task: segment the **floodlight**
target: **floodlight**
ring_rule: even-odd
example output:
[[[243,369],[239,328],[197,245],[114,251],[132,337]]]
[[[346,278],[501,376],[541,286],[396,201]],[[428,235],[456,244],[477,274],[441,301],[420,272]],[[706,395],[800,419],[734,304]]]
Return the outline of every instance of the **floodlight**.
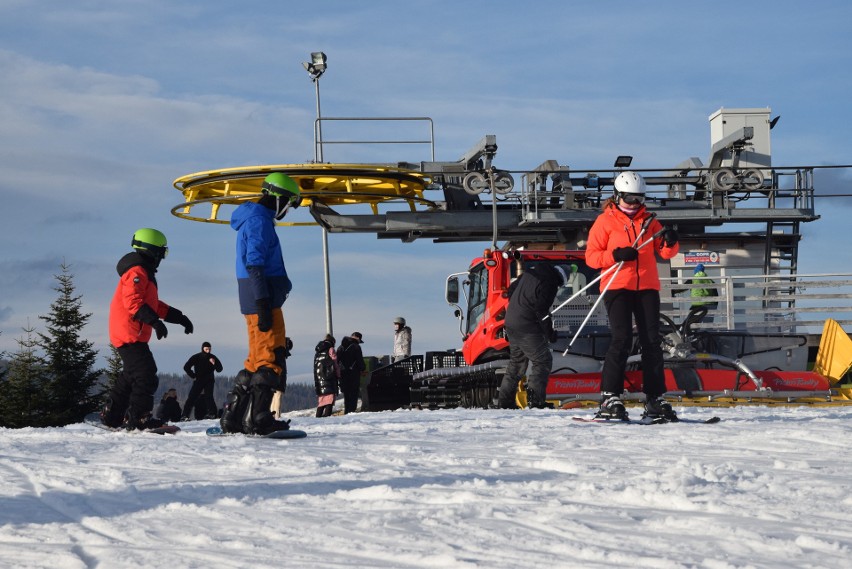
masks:
[[[625,168],[630,166],[632,162],[633,156],[628,156],[620,155],[615,159],[614,167],[619,168]]]

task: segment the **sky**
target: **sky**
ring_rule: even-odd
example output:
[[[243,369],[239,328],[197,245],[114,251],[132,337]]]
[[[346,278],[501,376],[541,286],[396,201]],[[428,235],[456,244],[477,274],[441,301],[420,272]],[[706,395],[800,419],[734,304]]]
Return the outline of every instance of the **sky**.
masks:
[[[577,169],[609,168],[616,154],[633,154],[635,168],[667,168],[695,155],[706,161],[710,146],[708,117],[720,108],[769,107],[782,118],[772,133],[773,166],[852,164],[851,111],[848,94],[852,89],[852,5],[843,0],[722,2],[701,5],[672,1],[544,1],[531,3],[415,1],[401,9],[398,2],[145,1],[0,1],[0,186],[3,207],[0,247],[0,351],[14,352],[27,327],[42,332],[62,263],[69,265],[85,311],[93,314],[84,334],[104,356],[108,355],[107,310],[117,278],[115,267],[138,227],[155,227],[166,233],[171,251],[158,272],[160,297],[192,318],[196,332],[188,337],[173,325],[169,337],[152,345],[161,372],[175,372],[208,340],[231,376],[241,369],[246,350],[246,329],[238,308],[233,264],[234,232],[227,226],[180,220],[169,211],[183,199],[171,182],[186,174],[228,167],[312,161],[316,91],[302,65],[314,50],[328,54],[328,69],[319,82],[324,117],[430,117],[434,122],[437,161],[456,161],[487,133],[498,136],[496,166],[509,170],[531,169],[551,158]],[[391,352],[394,316],[404,316],[412,328],[414,353],[461,347],[457,323],[442,297],[446,275],[464,270],[488,243],[442,244],[377,240],[374,236],[330,234],[329,249],[334,332],[337,337],[361,330],[365,356]],[[284,309],[288,333],[296,345],[289,365],[291,381],[309,380],[313,348],[326,332],[321,231],[316,227],[279,229],[294,290]],[[852,255],[847,245],[850,199],[818,199],[820,221],[805,226],[799,272],[849,271]],[[363,160],[363,150],[338,145],[323,152],[325,161],[414,162],[431,159],[426,148],[379,149]],[[852,174],[848,169],[819,171],[816,194],[848,193]]]
[[[215,421],[181,423],[183,431],[175,435],[113,433],[83,423],[60,428],[0,430],[0,558],[9,569],[160,568],[291,568],[342,567],[402,569],[648,568],[661,569],[723,569],[834,568],[847,566],[852,549],[852,499],[848,493],[852,456],[846,449],[852,430],[852,408],[757,407],[677,409],[684,418],[722,417],[718,424],[672,424],[652,426],[574,422],[570,417],[593,411],[477,410],[404,411],[340,415],[321,419],[293,412],[289,416],[309,437],[293,441],[205,436],[204,429]]]

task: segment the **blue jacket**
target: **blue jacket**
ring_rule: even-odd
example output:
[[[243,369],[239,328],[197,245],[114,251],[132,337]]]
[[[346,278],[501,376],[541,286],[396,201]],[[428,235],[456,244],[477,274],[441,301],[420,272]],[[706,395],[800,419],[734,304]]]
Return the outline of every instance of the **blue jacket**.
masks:
[[[275,231],[274,212],[266,207],[254,202],[245,202],[233,212],[230,222],[231,227],[238,232],[236,248],[236,273],[238,285],[241,314],[257,314],[257,300],[266,298],[270,300],[270,306],[274,308],[282,306],[292,287],[286,272],[279,238]]]

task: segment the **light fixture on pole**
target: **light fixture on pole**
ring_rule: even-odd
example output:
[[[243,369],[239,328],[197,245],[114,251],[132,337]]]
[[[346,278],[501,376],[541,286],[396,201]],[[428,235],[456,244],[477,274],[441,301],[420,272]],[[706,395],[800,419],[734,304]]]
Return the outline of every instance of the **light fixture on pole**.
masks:
[[[303,66],[310,76],[315,86],[316,98],[316,109],[317,119],[314,131],[315,162],[320,164],[323,160],[322,149],[321,115],[319,79],[327,69],[327,58],[324,52],[311,52],[311,62],[303,62]],[[327,333],[333,335],[331,300],[329,260],[328,249],[328,232],[323,226],[322,231],[322,241],[324,272],[325,300],[326,314],[326,325]]]

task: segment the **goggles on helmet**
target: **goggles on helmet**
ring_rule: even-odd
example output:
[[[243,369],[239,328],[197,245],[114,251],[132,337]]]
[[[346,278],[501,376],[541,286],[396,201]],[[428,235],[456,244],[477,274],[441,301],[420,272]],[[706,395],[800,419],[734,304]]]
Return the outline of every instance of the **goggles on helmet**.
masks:
[[[141,249],[147,251],[154,257],[161,260],[166,258],[168,253],[168,246],[157,246],[134,239],[133,238],[131,245],[134,248]]]
[[[642,194],[619,192],[618,195],[619,198],[629,205],[643,204],[645,200],[645,196]]]

